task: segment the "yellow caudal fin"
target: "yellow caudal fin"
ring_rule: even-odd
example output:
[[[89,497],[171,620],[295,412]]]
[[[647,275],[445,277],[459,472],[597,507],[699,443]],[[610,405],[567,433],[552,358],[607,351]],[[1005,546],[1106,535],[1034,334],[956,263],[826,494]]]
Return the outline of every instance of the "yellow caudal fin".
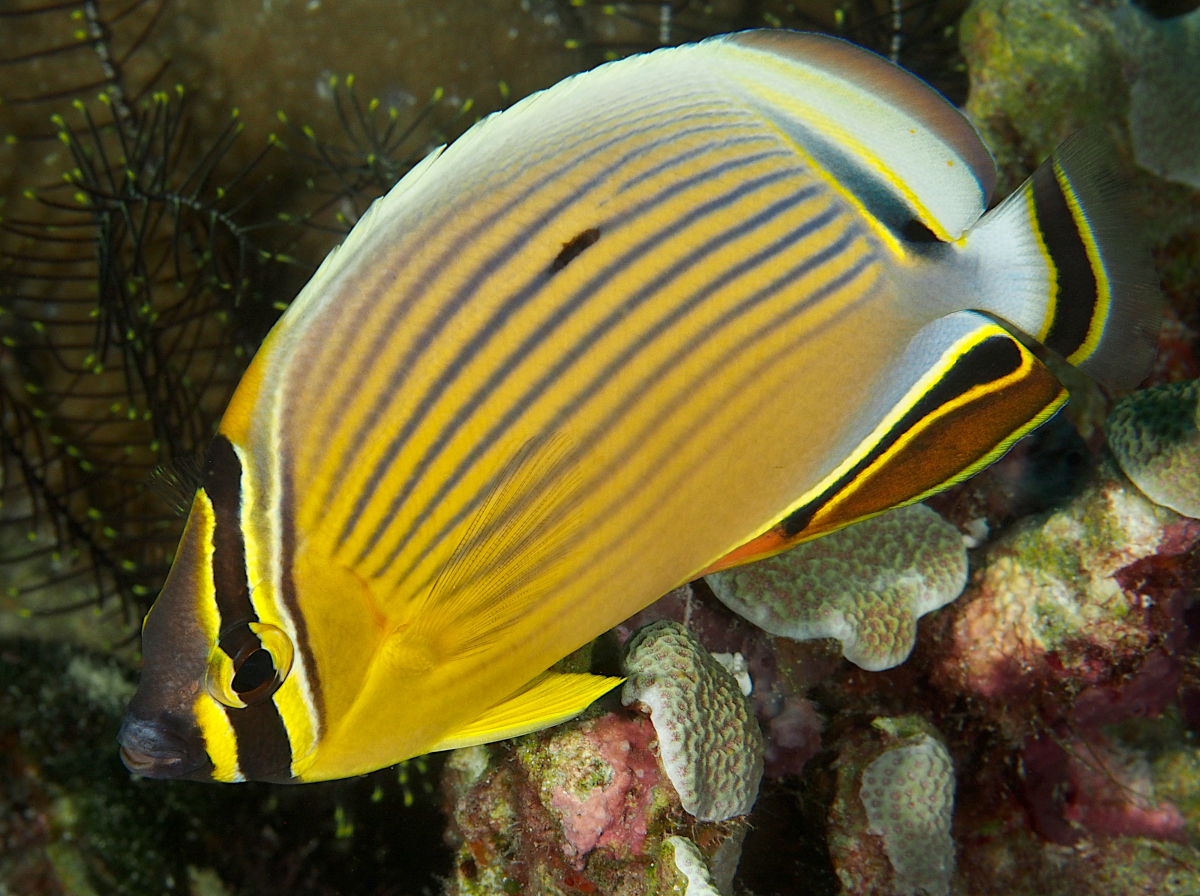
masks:
[[[1128,178],[1118,169],[1113,148],[1101,132],[1089,128],[1067,139],[1008,200],[984,216],[967,234],[965,242],[972,269],[980,273],[974,294],[980,303],[975,308],[997,315],[1049,348],[1105,386],[1114,389],[1131,389],[1147,375],[1155,356],[1162,316],[1163,299],[1148,251],[1131,221]]]
[[[453,732],[430,748],[431,751],[442,751],[497,741],[543,729],[563,722],[579,714],[598,698],[623,682],[622,678],[588,674],[546,672],[536,678],[518,693],[493,707],[479,718]]]
[[[461,657],[494,644],[505,629],[521,618],[563,579],[579,526],[577,510],[578,477],[571,442],[558,434],[528,441],[503,470],[466,527],[461,542],[437,578],[416,619],[412,636],[442,657]]]

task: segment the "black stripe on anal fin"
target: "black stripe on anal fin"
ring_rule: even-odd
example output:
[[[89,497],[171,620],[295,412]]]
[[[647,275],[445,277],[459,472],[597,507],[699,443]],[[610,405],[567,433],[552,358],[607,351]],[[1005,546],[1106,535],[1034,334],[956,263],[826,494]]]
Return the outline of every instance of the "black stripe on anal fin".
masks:
[[[241,528],[242,465],[232,444],[224,435],[218,435],[208,449],[202,485],[213,507],[214,521],[212,570],[220,622],[219,647],[232,658],[249,656],[262,643],[247,624],[260,620],[251,603],[247,576],[244,535]],[[239,769],[246,780],[291,781],[291,748],[285,725],[273,700],[265,700],[245,707],[223,707],[234,731],[237,747]]]
[[[871,450],[818,498],[793,512],[780,523],[788,541],[805,540],[923,497],[979,471],[1031,428],[1047,410],[1062,403],[1066,392],[1050,371],[1008,334],[999,334],[983,339],[957,359],[940,380],[885,434]]]
[[[1042,164],[1031,178],[1037,226],[1056,274],[1057,290],[1054,305],[1054,315],[1043,344],[1065,358],[1070,357],[1086,343],[1100,300],[1097,278],[1077,221],[1056,174],[1056,161],[1052,157]]]
[[[549,268],[549,273],[553,274],[562,270],[572,261],[588,248],[596,243],[600,237],[600,229],[593,227],[581,232],[564,244]]]

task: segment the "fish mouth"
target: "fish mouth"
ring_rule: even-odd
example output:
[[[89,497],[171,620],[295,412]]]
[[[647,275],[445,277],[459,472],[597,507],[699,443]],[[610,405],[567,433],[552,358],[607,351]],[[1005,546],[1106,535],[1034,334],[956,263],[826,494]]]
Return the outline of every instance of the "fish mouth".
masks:
[[[131,772],[142,777],[158,779],[171,779],[193,776],[197,773],[210,768],[211,764],[206,753],[193,749],[186,740],[168,729],[165,725],[151,721],[126,717],[117,736],[121,760]],[[201,779],[208,780],[207,773],[199,775]]]

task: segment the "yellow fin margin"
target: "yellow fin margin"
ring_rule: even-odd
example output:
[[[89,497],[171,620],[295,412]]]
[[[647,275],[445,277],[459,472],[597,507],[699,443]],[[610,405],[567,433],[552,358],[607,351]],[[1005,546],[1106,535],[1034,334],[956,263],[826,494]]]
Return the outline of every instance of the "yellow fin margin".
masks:
[[[544,672],[516,694],[491,708],[481,717],[453,732],[430,748],[430,752],[455,749],[507,739],[562,723],[579,714],[597,699],[623,682],[623,678],[589,674]]]

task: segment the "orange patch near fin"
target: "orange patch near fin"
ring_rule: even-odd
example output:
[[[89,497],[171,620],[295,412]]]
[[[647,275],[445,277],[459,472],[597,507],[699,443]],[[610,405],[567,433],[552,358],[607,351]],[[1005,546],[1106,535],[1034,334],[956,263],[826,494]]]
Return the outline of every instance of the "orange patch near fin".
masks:
[[[937,379],[925,389],[907,397],[908,408],[888,427],[876,433],[854,453],[860,459],[812,498],[791,511],[771,528],[734,549],[702,571],[702,575],[772,556],[792,546],[903,505],[914,503],[978,472],[1004,454],[1012,444],[1051,417],[1067,400],[1066,390],[1052,373],[1012,336],[990,322],[983,325],[975,336],[949,349]]]

